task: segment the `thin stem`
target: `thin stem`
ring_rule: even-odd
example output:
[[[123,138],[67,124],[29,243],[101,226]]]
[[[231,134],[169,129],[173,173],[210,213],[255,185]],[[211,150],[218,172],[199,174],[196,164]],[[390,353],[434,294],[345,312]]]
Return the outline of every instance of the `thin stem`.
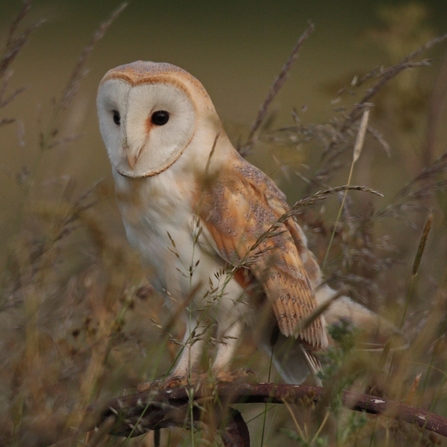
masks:
[[[348,177],[347,186],[350,187],[352,178],[354,166],[360,155],[363,145],[368,123],[369,117],[369,109],[367,106],[364,111],[360,124],[355,143],[353,151],[353,155],[349,173]],[[340,207],[338,213],[327,249],[323,263],[322,268],[324,270],[328,257],[330,249],[332,245],[334,239],[338,224],[340,220],[342,211],[347,197],[348,189],[345,189]]]

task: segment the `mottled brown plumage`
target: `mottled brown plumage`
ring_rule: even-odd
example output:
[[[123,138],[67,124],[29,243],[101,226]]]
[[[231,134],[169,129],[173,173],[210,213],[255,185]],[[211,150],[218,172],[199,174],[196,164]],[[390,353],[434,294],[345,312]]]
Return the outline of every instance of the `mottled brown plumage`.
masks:
[[[320,349],[328,345],[322,316],[317,318],[299,332],[296,331],[298,323],[315,311],[317,304],[308,275],[298,249],[308,251],[297,224],[293,218],[289,218],[284,224],[276,225],[279,218],[289,210],[283,194],[266,175],[243,159],[235,152],[226,167],[216,172],[212,178],[202,183],[204,187],[198,192],[200,197],[196,202],[200,204],[199,214],[212,237],[222,258],[232,266],[238,266],[248,270],[262,287],[271,305],[281,333],[286,336],[293,336],[305,342],[311,348]],[[236,278],[245,286],[239,274]]]

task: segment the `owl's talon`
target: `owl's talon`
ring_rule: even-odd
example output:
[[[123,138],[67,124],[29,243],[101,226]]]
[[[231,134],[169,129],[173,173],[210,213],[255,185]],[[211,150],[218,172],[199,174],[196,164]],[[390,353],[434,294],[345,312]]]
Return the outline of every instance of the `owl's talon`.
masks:
[[[137,387],[137,392],[140,393],[147,391],[151,389],[154,383],[155,382],[145,382],[137,384],[136,389]]]
[[[173,376],[171,377],[167,377],[163,382],[163,386],[162,384],[163,389],[168,389],[182,387],[188,385],[190,381],[189,381],[187,377],[181,376]]]
[[[141,393],[146,391],[153,390],[162,391],[168,389],[176,388],[186,386],[190,382],[187,377],[177,376],[169,376],[164,379],[159,379],[152,382],[144,382],[137,385],[137,391]]]
[[[216,377],[218,382],[239,382],[243,381],[249,377],[249,375],[253,375],[256,380],[256,375],[254,371],[250,369],[240,369],[236,371],[225,371],[218,373]]]

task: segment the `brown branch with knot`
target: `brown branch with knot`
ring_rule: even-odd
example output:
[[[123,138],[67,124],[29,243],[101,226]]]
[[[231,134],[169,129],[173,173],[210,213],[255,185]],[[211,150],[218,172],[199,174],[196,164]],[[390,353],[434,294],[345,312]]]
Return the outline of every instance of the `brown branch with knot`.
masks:
[[[138,436],[154,429],[157,434],[160,429],[174,426],[187,428],[205,426],[211,429],[217,429],[226,447],[249,447],[250,441],[248,429],[239,411],[229,407],[230,404],[268,403],[304,405],[314,404],[328,397],[328,391],[321,387],[282,384],[260,383],[219,383],[214,387],[184,387],[160,390],[152,390],[114,399],[108,404],[99,421],[99,426],[106,426],[110,434],[120,436]],[[344,391],[342,400],[345,407],[355,411],[385,416],[421,427],[427,430],[447,437],[447,418],[398,402],[375,396]]]

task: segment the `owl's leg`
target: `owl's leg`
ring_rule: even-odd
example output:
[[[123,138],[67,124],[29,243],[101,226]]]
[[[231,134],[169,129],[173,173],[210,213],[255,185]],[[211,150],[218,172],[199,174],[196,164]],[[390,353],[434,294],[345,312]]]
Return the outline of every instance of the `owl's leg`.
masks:
[[[186,329],[182,345],[183,345],[182,350],[175,366],[169,377],[175,377],[188,379],[191,378],[193,369],[198,362],[203,349],[205,335],[207,328],[199,324],[196,319],[189,319],[186,323]]]
[[[238,321],[226,328],[221,328],[220,324],[217,336],[219,343],[215,359],[212,370],[218,381],[234,381],[242,375],[247,376],[246,371],[241,374],[241,372],[234,373],[230,371],[231,362],[240,339],[243,329],[243,324]]]
[[[207,327],[199,324],[196,319],[192,318],[186,322],[186,330],[183,338],[182,347],[177,360],[173,368],[168,372],[164,378],[151,382],[142,383],[137,386],[138,391],[142,392],[152,388],[161,389],[171,388],[189,385],[190,383],[195,381],[194,372],[194,368],[198,362],[203,349],[204,339]]]

